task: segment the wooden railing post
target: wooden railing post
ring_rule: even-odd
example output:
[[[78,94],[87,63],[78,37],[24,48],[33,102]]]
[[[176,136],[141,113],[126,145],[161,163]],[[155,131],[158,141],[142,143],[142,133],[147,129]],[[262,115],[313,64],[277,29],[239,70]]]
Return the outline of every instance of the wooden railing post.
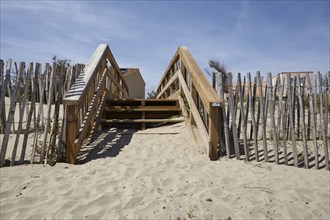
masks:
[[[211,106],[210,109],[209,120],[209,124],[208,122],[209,128],[208,127],[209,132],[210,142],[209,154],[209,158],[212,160],[217,160],[218,158],[218,141],[219,117],[219,107],[221,106]],[[218,105],[218,103],[211,103],[211,105]]]
[[[75,142],[76,136],[78,132],[78,106],[74,105],[68,105],[67,108],[67,120],[66,137],[67,151],[66,162],[72,164],[74,164],[76,160],[77,149],[76,148]]]

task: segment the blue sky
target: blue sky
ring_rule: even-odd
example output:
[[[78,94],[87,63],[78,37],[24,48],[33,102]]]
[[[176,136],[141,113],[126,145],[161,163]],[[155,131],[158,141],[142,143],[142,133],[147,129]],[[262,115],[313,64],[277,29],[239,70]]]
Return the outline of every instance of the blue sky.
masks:
[[[268,72],[276,73],[284,71],[320,71],[324,73],[330,69],[329,21],[330,11],[329,0],[319,1],[165,1],[30,1],[0,0],[1,11],[0,48],[0,56],[4,61],[11,57],[14,61],[39,62],[50,62],[53,55],[62,58],[72,59],[72,63],[86,63],[99,43],[108,43],[120,67],[139,67],[142,74],[147,84],[147,91],[156,87],[178,46],[187,46],[202,70],[207,67],[209,59],[217,59],[224,63],[228,70],[234,73],[239,72],[243,73],[261,71],[264,75]]]

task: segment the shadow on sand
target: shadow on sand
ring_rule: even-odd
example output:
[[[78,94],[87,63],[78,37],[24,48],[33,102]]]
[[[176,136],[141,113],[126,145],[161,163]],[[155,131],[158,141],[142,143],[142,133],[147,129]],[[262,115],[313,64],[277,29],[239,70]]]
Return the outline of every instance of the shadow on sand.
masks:
[[[105,130],[98,132],[93,142],[87,145],[83,145],[81,149],[77,160],[77,164],[83,164],[91,161],[96,159],[110,157],[116,157],[122,150],[125,146],[129,144],[131,140],[133,135],[137,130],[133,129],[110,128]]]

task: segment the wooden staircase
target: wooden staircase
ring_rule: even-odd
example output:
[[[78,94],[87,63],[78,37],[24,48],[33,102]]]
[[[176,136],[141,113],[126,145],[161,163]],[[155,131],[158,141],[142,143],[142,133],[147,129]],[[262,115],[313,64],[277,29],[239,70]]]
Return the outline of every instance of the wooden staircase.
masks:
[[[181,110],[179,105],[179,101],[175,99],[110,99],[106,101],[102,119],[101,120],[101,126],[110,126],[141,129],[143,130],[150,127],[158,126],[164,124],[181,122],[184,121],[184,117],[181,116]]]

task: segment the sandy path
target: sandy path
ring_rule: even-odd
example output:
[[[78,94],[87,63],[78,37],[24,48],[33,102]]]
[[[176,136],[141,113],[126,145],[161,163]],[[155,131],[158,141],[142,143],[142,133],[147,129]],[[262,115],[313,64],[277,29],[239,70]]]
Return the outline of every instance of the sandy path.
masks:
[[[128,145],[123,144],[115,155],[90,161],[82,165],[57,164],[53,167],[40,165],[27,165],[1,168],[0,209],[0,219],[8,219],[148,219],[213,219],[223,219],[229,217],[236,219],[330,219],[330,172],[323,170],[311,170],[267,163],[246,163],[234,160],[209,161],[206,156],[198,154],[194,149],[194,145],[184,124],[171,125],[173,126],[145,130],[132,134]],[[107,144],[104,152],[111,151],[111,144]],[[170,132],[174,134],[154,134]]]

